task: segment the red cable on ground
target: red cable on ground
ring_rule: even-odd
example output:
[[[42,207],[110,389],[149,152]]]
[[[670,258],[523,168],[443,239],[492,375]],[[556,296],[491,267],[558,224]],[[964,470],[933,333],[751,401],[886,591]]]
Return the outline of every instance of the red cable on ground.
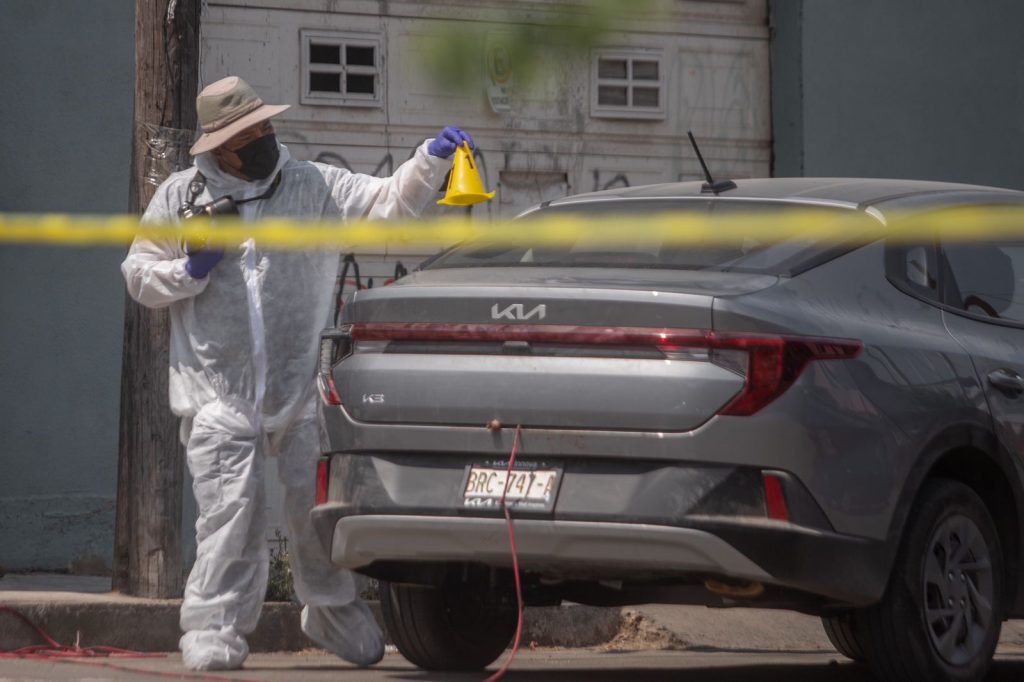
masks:
[[[0,659],[17,659],[46,660],[56,663],[86,665],[142,675],[212,682],[242,682],[241,678],[186,672],[170,672],[132,668],[98,660],[82,660],[91,659],[162,658],[168,655],[163,653],[141,652],[107,646],[80,647],[77,643],[73,646],[62,645],[54,639],[50,635],[20,612],[10,607],[0,606],[0,613],[8,613],[30,628],[47,643],[42,645],[32,645],[9,651],[0,651]]]
[[[32,645],[11,651],[0,651],[0,658],[46,659],[75,658],[146,658],[163,657],[167,654],[140,652],[108,646],[79,647],[77,643],[73,646],[62,645],[55,640],[47,633],[20,612],[10,607],[0,606],[0,613],[8,613],[36,632],[46,643],[42,645]]]
[[[514,531],[510,512],[506,503],[506,497],[511,479],[511,474],[520,443],[521,425],[517,425],[507,470],[506,483],[500,502],[506,519],[513,566],[518,609],[518,615],[516,631],[511,652],[503,666],[483,682],[496,682],[502,678],[509,669],[519,649],[523,626],[524,606]]]

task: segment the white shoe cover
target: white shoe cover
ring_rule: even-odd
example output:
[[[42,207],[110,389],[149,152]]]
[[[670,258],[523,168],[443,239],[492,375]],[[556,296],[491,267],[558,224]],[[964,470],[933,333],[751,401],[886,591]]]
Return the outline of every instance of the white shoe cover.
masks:
[[[179,647],[182,652],[183,663],[187,669],[197,671],[239,669],[249,654],[249,649],[245,638],[231,626],[218,630],[195,630],[187,632],[180,638]]]
[[[304,633],[320,646],[341,658],[360,667],[373,665],[382,659],[385,651],[385,643],[383,635],[371,611],[364,601],[358,599],[343,606],[304,606],[301,615],[301,627]]]

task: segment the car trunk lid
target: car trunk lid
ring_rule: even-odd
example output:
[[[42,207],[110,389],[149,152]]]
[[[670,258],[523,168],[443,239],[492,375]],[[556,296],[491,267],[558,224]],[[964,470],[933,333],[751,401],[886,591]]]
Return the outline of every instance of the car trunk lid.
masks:
[[[717,295],[737,295],[773,285],[778,278],[766,275],[628,270],[549,270],[541,268],[486,268],[418,273],[398,286],[358,293],[345,311],[349,337],[346,357],[333,367],[332,380],[345,409],[357,420],[378,423],[482,426],[495,419],[506,424],[554,428],[666,431],[690,430],[707,420],[743,389],[745,378],[730,362],[714,362],[730,351],[710,349],[706,336],[712,328],[712,300]]]

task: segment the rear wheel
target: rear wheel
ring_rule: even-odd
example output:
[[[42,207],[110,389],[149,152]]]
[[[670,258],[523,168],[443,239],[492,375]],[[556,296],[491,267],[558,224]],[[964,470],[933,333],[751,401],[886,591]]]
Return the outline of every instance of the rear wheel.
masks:
[[[428,670],[464,671],[482,669],[499,657],[511,640],[517,624],[517,610],[506,601],[497,597],[485,587],[464,583],[456,586],[436,587],[382,582],[380,586],[381,606],[386,627],[400,653],[413,664]]]
[[[865,655],[860,633],[855,624],[855,617],[853,612],[846,612],[837,615],[825,616],[821,618],[826,635],[836,650],[844,656],[855,661],[861,662],[865,660]]]
[[[910,517],[885,596],[879,604],[854,613],[854,624],[868,662],[876,676],[883,680],[974,682],[983,679],[989,668],[1001,627],[1004,566],[996,528],[982,500],[968,487],[952,480],[938,479],[926,482]]]

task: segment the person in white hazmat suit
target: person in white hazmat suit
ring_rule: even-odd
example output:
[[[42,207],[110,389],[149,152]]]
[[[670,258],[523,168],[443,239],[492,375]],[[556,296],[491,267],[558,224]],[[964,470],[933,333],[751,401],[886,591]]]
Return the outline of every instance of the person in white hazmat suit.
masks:
[[[320,646],[357,665],[372,665],[383,657],[384,639],[367,605],[358,598],[351,573],[334,566],[313,532],[309,514],[314,504],[316,464],[319,452],[314,383],[318,334],[328,320],[339,259],[338,251],[267,251],[250,239],[234,250],[138,238],[121,266],[130,295],[144,306],[170,308],[170,400],[172,412],[182,417],[182,435],[198,507],[196,562],[188,578],[181,610],[183,664],[193,670],[239,668],[249,653],[245,638],[256,626],[266,588],[269,561],[264,514],[263,453],[278,454],[296,594],[303,604],[301,629]],[[269,119],[289,107],[265,105],[249,85],[233,76],[207,86],[196,99],[203,134],[192,148],[196,167],[171,175],[156,191],[142,222],[167,222],[206,212],[213,201],[230,196],[243,221],[273,217],[336,220],[414,216],[436,196],[457,145],[473,140],[459,128],[446,127],[438,138],[426,142],[389,178],[370,177],[320,163],[296,161],[276,139]]]

